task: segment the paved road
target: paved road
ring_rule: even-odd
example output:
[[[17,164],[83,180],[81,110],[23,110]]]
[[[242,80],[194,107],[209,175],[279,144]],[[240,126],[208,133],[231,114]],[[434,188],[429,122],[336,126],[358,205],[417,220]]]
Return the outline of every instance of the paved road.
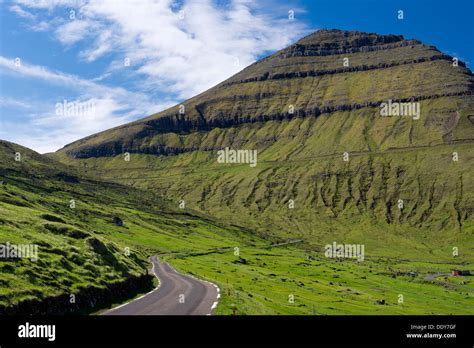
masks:
[[[179,273],[167,264],[159,261],[157,257],[152,257],[153,270],[160,282],[159,286],[149,293],[124,305],[115,308],[104,313],[104,315],[210,315],[217,304],[218,298],[220,297],[218,288],[213,284],[185,275]]]

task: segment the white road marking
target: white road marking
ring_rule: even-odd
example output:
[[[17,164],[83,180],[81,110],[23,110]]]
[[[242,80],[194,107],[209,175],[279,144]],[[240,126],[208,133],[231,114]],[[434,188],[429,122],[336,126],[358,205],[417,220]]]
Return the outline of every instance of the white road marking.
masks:
[[[176,270],[175,271],[176,273],[181,274],[185,276],[188,276],[195,279],[199,281],[208,283],[212,285],[216,288],[217,292],[217,297],[216,295],[217,300],[220,298],[220,288],[215,284],[207,280],[201,279],[193,275],[189,274],[181,273]],[[211,311],[217,307],[219,301],[215,301],[211,307]],[[212,313],[211,313],[207,315],[212,315]]]
[[[113,308],[103,313],[109,313],[128,304],[132,302],[140,299],[146,296],[159,289],[161,285],[161,282],[155,272],[155,264],[152,259],[152,271],[155,276],[158,280],[158,286],[154,289],[147,293],[139,297],[128,302]],[[217,292],[217,300],[220,298],[220,288],[215,284],[209,281],[200,279],[192,275],[188,274],[183,274],[172,268],[173,269],[175,273],[190,277],[195,279],[199,281],[208,283],[212,285],[216,288]],[[212,305],[211,308],[211,313],[207,314],[208,315],[212,315],[212,310],[216,308],[218,304],[218,301],[215,301]],[[165,264],[167,263],[163,262],[161,263]]]
[[[159,289],[161,285],[161,282],[155,272],[155,264],[152,260],[152,271],[155,276],[158,280],[158,284],[157,287],[145,294],[137,298],[118,306],[111,309],[103,313],[109,313],[128,304],[132,302],[140,299],[146,296]]]

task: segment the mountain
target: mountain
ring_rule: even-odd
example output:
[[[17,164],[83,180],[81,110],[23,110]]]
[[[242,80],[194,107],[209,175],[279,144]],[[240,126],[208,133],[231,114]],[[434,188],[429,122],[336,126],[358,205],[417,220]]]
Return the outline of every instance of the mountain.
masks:
[[[370,252],[358,260],[327,257],[308,242],[294,239],[276,242],[255,236],[255,231],[230,225],[184,208],[177,211],[154,190],[145,190],[92,179],[80,170],[62,164],[19,145],[0,140],[0,247],[18,248],[23,245],[37,247],[37,258],[0,256],[0,315],[30,315],[84,313],[94,313],[115,304],[126,302],[153,287],[152,278],[146,274],[149,256],[159,254],[160,258],[181,271],[203,279],[209,279],[221,289],[216,314],[313,314],[470,314],[472,280],[446,277],[442,284],[434,278],[441,272],[448,272],[451,268],[465,269],[470,258],[462,253],[456,260],[440,253],[434,262],[433,255],[428,258],[424,254],[426,241],[406,236],[406,252],[404,258],[376,257]],[[396,249],[395,237],[379,234],[379,243],[391,243]],[[406,305],[399,303],[400,293],[405,297]]]
[[[462,63],[426,44],[398,36],[323,29],[254,64],[211,89],[172,108],[145,118],[74,142],[55,153],[42,156],[18,145],[0,141],[0,242],[39,244],[41,255],[39,264],[23,259],[0,260],[0,313],[91,312],[145,291],[150,285],[145,274],[148,256],[165,253],[161,258],[182,272],[217,283],[221,291],[217,314],[469,314],[473,282],[470,278],[448,277],[451,269],[471,269],[474,260],[473,193],[472,169],[474,131],[474,74]],[[360,246],[364,251],[359,259],[327,256],[328,245],[339,244]],[[78,294],[78,306],[63,306],[71,293]],[[241,151],[245,163],[232,163],[232,150]],[[20,162],[14,161],[17,151],[22,155]],[[76,201],[76,209],[70,209],[71,198]]]
[[[253,64],[215,87],[174,107],[143,119],[80,140],[66,146],[52,156],[99,178],[153,190],[175,201],[184,200],[187,206],[227,221],[254,229],[262,236],[300,237],[313,242],[315,248],[336,238],[362,241],[369,244],[374,254],[400,254],[418,244],[429,253],[447,254],[452,243],[465,240],[472,246],[473,181],[469,179],[473,157],[474,123],[474,76],[465,64],[420,41],[399,36],[335,30],[321,30]],[[246,164],[222,164],[217,162],[218,151],[226,148],[258,150],[258,165],[254,168]],[[413,114],[402,116],[382,116],[382,106],[398,104],[413,106]],[[122,155],[131,152],[131,161],[125,162]],[[289,208],[289,199],[294,201],[294,209]]]
[[[75,142],[60,151],[75,158],[106,157],[129,152],[159,154],[173,154],[198,150],[218,149],[232,142],[213,142],[207,133],[214,129],[225,129],[256,123],[252,128],[257,128],[270,121],[280,121],[301,118],[317,118],[322,115],[345,112],[351,115],[358,112],[373,112],[382,102],[399,100],[424,101],[424,119],[413,126],[411,133],[404,126],[392,135],[394,121],[373,120],[376,126],[380,123],[386,128],[379,138],[365,139],[362,149],[416,146],[443,143],[450,132],[455,132],[455,140],[470,139],[471,133],[458,129],[470,123],[466,116],[460,119],[450,113],[430,115],[432,104],[439,99],[460,100],[469,108],[474,84],[473,75],[461,61],[454,69],[451,57],[438,51],[435,47],[426,45],[416,40],[404,40],[402,36],[369,34],[334,30],[321,30],[274,54],[252,65],[213,88],[183,103],[182,113],[177,106],[146,118]],[[184,135],[201,130],[205,138],[200,137],[194,141],[188,137],[167,137],[162,134]],[[334,135],[326,140],[326,148],[337,140]],[[340,143],[350,148],[355,144],[346,140]],[[348,59],[348,67],[343,66],[344,58]],[[294,113],[288,112],[291,104],[294,108]],[[199,145],[199,140],[208,140],[205,144]],[[362,129],[354,135],[363,136]]]

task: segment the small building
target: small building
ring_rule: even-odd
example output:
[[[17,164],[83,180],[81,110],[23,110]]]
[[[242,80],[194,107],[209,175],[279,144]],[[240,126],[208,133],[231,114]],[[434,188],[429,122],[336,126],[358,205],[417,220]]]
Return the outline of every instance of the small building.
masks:
[[[471,275],[470,271],[468,270],[459,270],[453,269],[452,272],[452,276],[467,276]]]

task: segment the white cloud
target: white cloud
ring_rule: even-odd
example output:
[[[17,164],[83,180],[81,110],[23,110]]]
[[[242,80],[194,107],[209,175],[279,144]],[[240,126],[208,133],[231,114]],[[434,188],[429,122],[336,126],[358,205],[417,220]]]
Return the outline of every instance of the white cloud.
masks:
[[[100,33],[95,41],[94,46],[86,50],[81,52],[81,57],[85,58],[88,62],[94,61],[111,50],[112,46],[111,45],[112,32],[109,30],[105,30]]]
[[[50,31],[55,39],[69,49],[77,45],[80,64],[96,64],[96,60],[107,58],[108,68],[99,70],[95,79],[88,79],[24,62],[19,66],[15,66],[14,60],[0,56],[0,69],[18,78],[31,79],[61,86],[70,91],[74,91],[75,101],[95,103],[95,115],[68,117],[55,114],[56,95],[35,106],[29,124],[21,125],[1,121],[0,137],[5,137],[42,152],[51,151],[80,138],[135,119],[147,116],[197,94],[224,80],[253,62],[264,54],[284,47],[307,32],[304,22],[288,20],[288,9],[272,4],[266,6],[245,0],[232,0],[225,4],[209,0],[80,0],[17,0],[10,10],[29,22],[27,28],[36,31]],[[102,80],[115,81],[118,75],[121,86],[127,85],[134,90],[105,85]],[[157,102],[150,101],[150,95],[166,96]],[[73,8],[75,12],[75,19],[69,19],[69,12]],[[130,59],[130,67],[124,67],[124,58]]]
[[[46,21],[42,21],[30,26],[30,28],[34,31],[39,32],[46,31],[50,29],[50,23]]]
[[[13,5],[11,6],[10,6],[9,10],[13,12],[19,16],[23,18],[31,19],[35,19],[35,16],[29,12],[24,10],[23,8],[18,5]]]
[[[157,103],[151,102],[146,95],[136,92],[132,92],[119,87],[109,87],[93,81],[83,79],[77,76],[56,71],[52,71],[44,67],[23,62],[19,66],[15,65],[15,60],[0,56],[0,69],[18,78],[37,80],[64,87],[78,95],[74,100],[66,100],[68,102],[93,104],[93,112],[79,113],[65,116],[56,113],[56,103],[63,103],[63,100],[56,100],[54,95],[50,100],[36,101],[34,107],[26,100],[21,100],[4,97],[0,98],[0,106],[23,108],[28,108],[33,111],[27,115],[30,121],[19,123],[1,122],[0,137],[32,148],[40,152],[49,152],[54,151],[66,144],[81,138],[119,125],[164,109],[177,103],[172,100],[167,100]]]
[[[55,32],[56,36],[61,43],[69,45],[73,44],[86,38],[86,37],[91,31],[95,27],[94,23],[86,20],[72,20],[60,26]]]
[[[48,129],[46,133],[44,128],[34,128],[27,124],[21,124],[10,122],[5,122],[0,120],[0,139],[4,139],[21,145],[34,150],[40,153],[46,153],[55,151],[61,148],[66,144],[70,143],[77,139],[78,133],[73,129],[62,129],[54,128]]]
[[[84,85],[91,85],[87,80],[83,80],[73,75],[57,72],[52,71],[41,66],[29,64],[26,64],[20,60],[18,62],[14,59],[10,59],[4,56],[0,56],[0,67],[7,69],[11,72],[16,73],[22,76],[36,78],[46,80],[53,83],[60,83],[70,85],[75,85],[78,83]]]
[[[31,108],[31,104],[27,102],[13,98],[5,96],[1,96],[0,99],[0,106],[3,107],[13,107],[17,108],[26,109]]]
[[[180,99],[188,98],[205,90],[227,78],[253,62],[264,53],[282,48],[306,32],[303,22],[288,20],[287,11],[277,6],[279,13],[272,13],[272,6],[264,7],[245,0],[230,1],[225,7],[210,0],[188,0],[182,4],[169,0],[133,0],[123,1],[109,0],[57,1],[19,0],[19,3],[32,8],[45,8],[49,10],[59,7],[75,6],[78,19],[64,23],[55,30],[58,38],[64,45],[86,40],[87,48],[81,51],[80,58],[92,62],[111,52],[116,54],[116,59],[122,63],[125,56],[130,58],[133,70],[143,80],[141,85],[173,93]],[[121,64],[113,61],[109,73]]]
[[[112,96],[117,99],[129,100],[134,104],[138,104],[146,101],[148,98],[142,94],[134,92],[132,92],[120,87],[111,87],[89,80],[83,79],[75,75],[65,73],[51,70],[39,65],[30,64],[20,61],[19,65],[15,64],[15,59],[11,59],[0,55],[0,68],[4,68],[4,70],[18,77],[33,78],[42,80],[52,84],[62,85],[75,90],[79,91],[82,95],[86,95],[90,97],[96,97],[97,95],[108,96]]]
[[[80,6],[86,2],[86,0],[16,0],[17,3],[31,8],[42,9],[46,9],[51,10],[59,6],[67,6],[71,7]]]
[[[48,111],[41,114],[32,114],[31,126],[35,129],[49,130],[46,132],[50,138],[53,134],[55,138],[59,137],[62,141],[59,147],[53,147],[49,144],[42,144],[41,151],[51,151],[56,150],[66,144],[85,136],[120,125],[129,121],[132,116],[137,116],[135,110],[129,112],[129,106],[113,98],[91,98],[89,99],[60,101],[55,104],[51,103]],[[67,106],[71,104],[74,106],[80,104],[84,105],[68,113]],[[62,105],[66,105],[62,113],[57,113],[58,108],[62,109]]]

